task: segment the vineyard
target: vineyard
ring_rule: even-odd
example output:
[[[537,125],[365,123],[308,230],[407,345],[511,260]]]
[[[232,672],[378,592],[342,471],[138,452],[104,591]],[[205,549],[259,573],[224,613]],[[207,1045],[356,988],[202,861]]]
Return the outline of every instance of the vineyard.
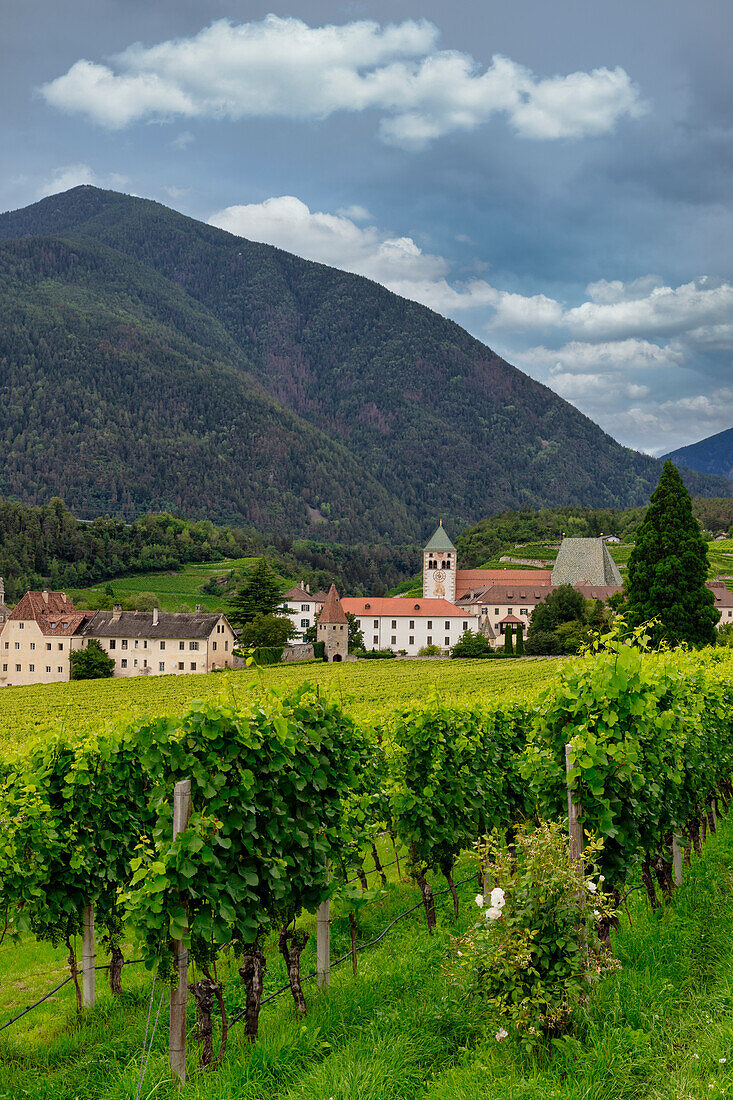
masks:
[[[368,1022],[331,990],[304,992],[311,960],[322,988],[339,951],[359,981],[356,946],[374,932],[389,931],[388,919],[421,911],[424,929],[398,932],[382,963],[384,978],[370,1000],[373,1017],[423,1011],[423,1031],[438,1030],[444,1068],[491,1030],[514,1045],[561,1044],[563,1060],[588,1024],[583,1005],[605,967],[595,998],[620,979],[603,959],[629,892],[640,888],[661,920],[672,907],[685,863],[692,887],[706,875],[703,843],[717,828],[733,797],[733,669],[717,654],[644,653],[642,637],[629,640],[609,631],[598,654],[560,665],[540,696],[433,698],[386,713],[378,724],[361,721],[315,683],[281,689],[197,704],[183,714],[144,718],[83,738],[67,735],[42,738],[2,769],[0,872],[0,974],[6,974],[32,941],[65,955],[80,1017],[112,1021],[154,984],[147,1010],[154,1040],[162,1002],[171,999],[171,1067],[182,1076],[189,1030],[188,1071],[201,1095],[218,1095],[196,1062],[232,1081],[227,1065],[248,1046],[245,1096],[272,1095],[273,1040],[298,1060],[323,1062],[322,1088],[287,1096],[381,1097],[378,1067],[387,1052],[375,1043],[371,1083],[351,1082],[329,1059],[330,1042],[304,1022],[309,1010],[327,1027],[355,1040]],[[502,965],[488,981],[507,980],[484,999],[467,999],[459,986],[477,877],[490,894]],[[551,873],[567,887],[556,903],[546,881],[544,915],[535,909],[531,936],[521,940],[520,895],[536,906],[536,872],[559,835],[552,825],[534,833],[533,821],[567,822],[568,805],[580,821],[585,851]],[[572,1004],[538,979],[562,912],[566,955],[578,924],[577,983]],[[416,994],[397,962],[407,942],[437,972]],[[276,975],[290,1004],[290,1033],[281,1007],[276,1040],[260,1018]],[[108,969],[112,994],[94,1009],[84,1009],[94,950],[100,967]],[[95,1085],[97,1096],[136,1095],[129,1058],[113,1086]],[[423,1095],[419,1076],[396,1095]],[[714,889],[722,906],[729,901],[725,875]],[[137,1046],[138,1096],[146,1065]],[[129,970],[123,969],[131,948],[142,962]],[[438,1006],[424,999],[443,982]],[[157,1055],[155,1089],[166,1087]],[[524,667],[539,672],[549,664],[529,661]],[[283,1084],[298,1084],[291,1064]],[[550,971],[565,966],[561,950]],[[592,1095],[642,1095],[623,1090]],[[308,915],[318,912],[317,937]]]
[[[40,736],[45,738],[61,731],[78,734],[99,732],[100,727],[115,727],[122,721],[163,714],[182,714],[194,701],[244,703],[253,695],[269,688],[288,690],[306,678],[333,696],[359,721],[379,720],[398,707],[413,704],[435,692],[445,699],[487,701],[497,698],[531,699],[556,674],[558,660],[526,661],[419,661],[351,662],[339,664],[284,665],[260,670],[145,678],[71,682],[4,689],[0,699],[2,718],[0,725],[0,749],[20,748]]]

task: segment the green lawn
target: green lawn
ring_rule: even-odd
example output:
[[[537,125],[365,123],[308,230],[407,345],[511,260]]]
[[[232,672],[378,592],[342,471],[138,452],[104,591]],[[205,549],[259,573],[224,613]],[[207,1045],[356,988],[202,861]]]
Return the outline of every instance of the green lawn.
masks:
[[[190,1038],[187,1095],[196,1100],[561,1100],[699,1100],[733,1095],[733,826],[725,821],[660,918],[650,914],[642,891],[632,894],[613,945],[623,969],[604,978],[593,994],[585,1025],[573,1036],[555,1042],[535,1056],[520,1053],[510,1040],[500,1045],[493,1036],[498,1024],[483,1005],[467,1000],[455,981],[456,937],[474,921],[473,882],[461,888],[461,916],[455,925],[444,897],[440,899],[437,935],[426,936],[420,911],[403,919],[377,946],[361,953],[356,977],[347,962],[333,971],[331,990],[320,992],[307,982],[308,1017],[297,1020],[287,992],[262,1009],[259,1040],[251,1046],[235,1026],[222,1069],[210,1074],[196,1070],[196,1043]],[[76,1021],[70,987],[0,1035],[0,1099],[12,1100],[126,1100],[135,1097],[152,982],[139,965],[124,970],[125,995],[115,1002],[99,976],[99,1005]],[[64,969],[63,950],[4,944],[0,949],[0,1022],[59,979]],[[398,881],[392,867],[387,892],[365,910],[359,938],[372,937],[418,898],[414,886]],[[167,1072],[167,1007],[165,995],[141,1097],[170,1100],[177,1095]],[[222,960],[220,970],[232,1010],[242,1002],[235,960]],[[334,906],[332,955],[347,951],[348,937],[345,915]],[[266,992],[283,984],[282,964],[270,944]],[[313,941],[303,955],[303,972],[312,969]],[[464,857],[460,878],[472,870],[468,857]],[[160,1000],[157,989],[153,1001],[153,1020]]]
[[[221,610],[222,598],[202,593],[201,588],[213,577],[228,575],[232,570],[252,566],[256,558],[238,558],[213,563],[189,564],[178,571],[132,574],[82,589],[70,590],[70,596],[74,600],[104,593],[109,584],[122,601],[143,592],[148,592],[157,596],[163,609],[170,611],[193,611],[197,603],[207,610]]]

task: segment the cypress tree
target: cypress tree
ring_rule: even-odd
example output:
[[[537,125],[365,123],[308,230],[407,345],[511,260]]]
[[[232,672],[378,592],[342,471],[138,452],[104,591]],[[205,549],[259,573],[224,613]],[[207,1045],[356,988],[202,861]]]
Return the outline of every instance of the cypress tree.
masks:
[[[637,533],[635,546],[629,560],[624,609],[628,622],[634,626],[655,618],[660,622],[652,632],[652,639],[656,645],[663,640],[673,645],[684,642],[697,647],[714,644],[719,613],[715,607],[713,594],[706,586],[708,570],[707,547],[694,514],[690,497],[675,466],[667,459],[657,488],[652,495],[649,508]]]
[[[514,652],[513,647],[513,628],[511,623],[507,623],[505,626],[504,643],[504,652],[508,655],[513,655]]]
[[[282,586],[264,558],[260,558],[240,588],[231,603],[231,610],[228,617],[233,626],[238,629],[253,621],[257,615],[271,616],[280,610],[282,603]]]
[[[517,626],[515,653],[517,657],[524,655],[523,623]]]

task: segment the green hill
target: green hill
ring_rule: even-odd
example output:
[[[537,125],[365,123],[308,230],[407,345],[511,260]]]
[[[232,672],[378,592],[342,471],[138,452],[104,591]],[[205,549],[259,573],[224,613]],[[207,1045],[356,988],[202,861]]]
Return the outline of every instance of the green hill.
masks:
[[[294,535],[308,534],[344,542],[360,539],[413,540],[426,535],[438,513],[457,528],[503,508],[568,504],[621,508],[646,503],[662,469],[657,461],[622,447],[550,390],[519,372],[455,324],[366,280],[212,228],[152,202],[84,186],[0,217],[0,483],[0,494],[39,504],[58,494],[80,518],[109,514],[128,519],[155,509]],[[690,490],[705,495],[729,493],[729,482],[691,473]]]
[[[669,458],[676,464],[685,466],[703,473],[724,476],[733,480],[733,427],[693,444],[678,449],[664,456],[664,459]]]

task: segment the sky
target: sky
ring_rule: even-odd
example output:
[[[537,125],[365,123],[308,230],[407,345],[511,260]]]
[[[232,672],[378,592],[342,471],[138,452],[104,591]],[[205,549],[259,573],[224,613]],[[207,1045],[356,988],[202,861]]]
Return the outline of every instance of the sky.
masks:
[[[84,182],[150,198],[214,225],[368,277],[457,321],[515,366],[548,385],[626,445],[657,455],[733,426],[733,67],[730,63],[733,11],[731,0],[515,0],[501,5],[484,0],[288,1],[287,7],[215,0],[4,0],[0,56],[0,210],[15,209]]]

